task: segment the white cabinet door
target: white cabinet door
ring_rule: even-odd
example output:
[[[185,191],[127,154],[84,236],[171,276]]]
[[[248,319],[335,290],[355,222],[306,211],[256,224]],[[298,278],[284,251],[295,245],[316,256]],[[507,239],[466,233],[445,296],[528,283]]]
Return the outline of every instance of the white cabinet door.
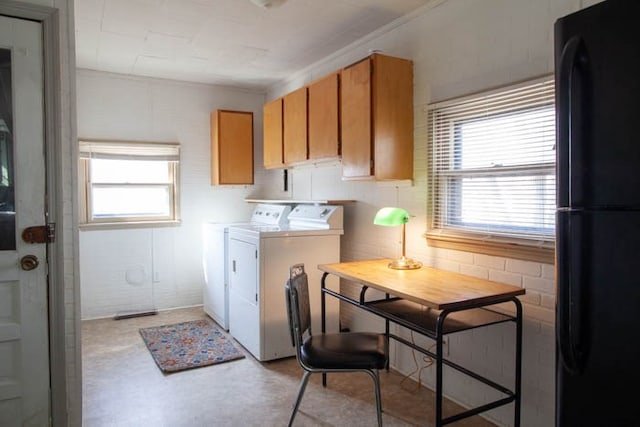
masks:
[[[258,265],[256,244],[243,241],[231,238],[229,242],[229,248],[230,276],[229,278],[231,290],[239,297],[243,299],[250,304],[257,305],[258,299],[258,279],[257,275]]]
[[[258,286],[259,282],[257,253],[258,249],[256,243],[239,240],[230,235],[229,240],[229,330],[232,336],[257,358],[260,359],[260,322],[258,298]]]

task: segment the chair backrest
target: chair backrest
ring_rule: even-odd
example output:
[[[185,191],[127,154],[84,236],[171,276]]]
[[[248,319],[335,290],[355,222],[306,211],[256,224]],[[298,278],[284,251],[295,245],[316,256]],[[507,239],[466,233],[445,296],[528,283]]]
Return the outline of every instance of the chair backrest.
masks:
[[[311,334],[311,318],[308,285],[308,277],[304,270],[304,264],[296,264],[290,267],[290,277],[286,283],[285,288],[287,311],[292,342],[296,348],[296,352],[299,358],[299,353],[305,334]]]

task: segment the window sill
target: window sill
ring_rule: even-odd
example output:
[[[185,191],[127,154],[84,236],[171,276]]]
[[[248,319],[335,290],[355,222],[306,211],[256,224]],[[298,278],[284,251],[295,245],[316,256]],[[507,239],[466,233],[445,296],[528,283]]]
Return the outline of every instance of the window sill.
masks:
[[[109,230],[118,229],[145,228],[151,228],[170,227],[179,226],[182,222],[179,220],[167,220],[165,221],[149,221],[127,222],[115,222],[93,223],[83,223],[79,224],[79,229],[82,231]]]
[[[428,232],[424,234],[430,247],[449,249],[517,259],[550,264],[555,264],[555,249],[552,243],[537,246],[527,241],[518,242],[517,240],[504,241],[475,238],[459,235],[442,234],[438,232]]]

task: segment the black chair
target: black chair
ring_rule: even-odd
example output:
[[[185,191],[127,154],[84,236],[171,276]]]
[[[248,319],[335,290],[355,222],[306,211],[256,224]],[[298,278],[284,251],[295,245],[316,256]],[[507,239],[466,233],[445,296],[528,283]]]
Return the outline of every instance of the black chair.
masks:
[[[311,334],[311,318],[307,275],[304,270],[304,264],[297,264],[290,267],[290,277],[285,286],[288,318],[291,334],[292,342],[296,349],[296,356],[300,365],[305,371],[299,387],[297,398],[288,425],[291,426],[296,414],[310,376],[313,373],[348,372],[362,371],[368,373],[374,380],[378,425],[382,427],[382,416],[379,375],[377,370],[385,368],[388,360],[387,343],[385,334],[357,332],[353,333]]]

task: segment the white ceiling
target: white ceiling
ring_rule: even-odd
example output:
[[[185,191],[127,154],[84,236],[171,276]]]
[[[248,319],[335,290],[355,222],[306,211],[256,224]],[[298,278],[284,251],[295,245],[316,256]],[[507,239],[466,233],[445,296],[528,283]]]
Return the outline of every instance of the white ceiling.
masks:
[[[76,32],[76,63],[79,68],[98,70],[130,75],[146,76],[263,89],[312,64],[432,0],[289,0],[280,7],[267,9],[256,6],[248,0],[75,0]]]

